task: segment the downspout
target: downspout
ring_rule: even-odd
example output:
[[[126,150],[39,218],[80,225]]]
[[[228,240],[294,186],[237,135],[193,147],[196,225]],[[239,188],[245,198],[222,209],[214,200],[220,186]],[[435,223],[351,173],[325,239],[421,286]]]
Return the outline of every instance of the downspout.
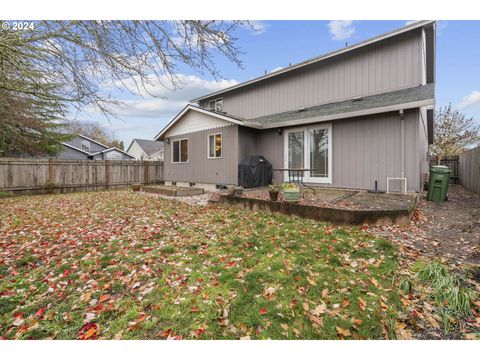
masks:
[[[400,136],[401,156],[400,163],[401,177],[405,177],[405,124],[404,113],[403,109],[399,110],[400,118]]]

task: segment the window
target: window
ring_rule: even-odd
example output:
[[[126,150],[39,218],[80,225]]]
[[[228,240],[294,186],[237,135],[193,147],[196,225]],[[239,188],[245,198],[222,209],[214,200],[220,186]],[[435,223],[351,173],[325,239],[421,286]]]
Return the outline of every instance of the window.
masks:
[[[220,134],[210,134],[208,137],[208,158],[221,158],[222,156],[222,134],[218,133]]]
[[[216,99],[209,101],[209,107],[208,105],[209,110],[217,111],[218,112],[222,112],[223,110],[223,98],[219,98],[217,99]]]
[[[84,150],[88,150],[92,149],[90,147],[90,142],[86,140],[82,140],[84,141],[81,141],[81,149]]]
[[[284,161],[286,167],[291,168],[306,168],[311,170],[305,172],[305,181],[316,183],[331,183],[332,177],[332,157],[331,153],[332,149],[331,128],[329,124],[310,127],[288,130],[285,136],[285,153]],[[288,179],[288,174],[286,173],[284,178]]]
[[[109,160],[121,160],[122,158],[122,154],[120,152],[116,151],[111,151],[106,153],[106,158]]]
[[[188,139],[180,139],[182,140],[178,140],[172,141],[172,163],[184,163],[188,162]]]

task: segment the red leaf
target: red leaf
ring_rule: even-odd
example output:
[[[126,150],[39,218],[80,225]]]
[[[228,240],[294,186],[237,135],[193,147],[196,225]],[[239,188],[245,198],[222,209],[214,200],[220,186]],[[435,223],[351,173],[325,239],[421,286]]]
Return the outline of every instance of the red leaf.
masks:
[[[35,316],[36,316],[40,319],[42,319],[46,311],[46,308],[44,307],[40,308],[35,314]]]
[[[194,313],[200,312],[200,309],[198,307],[194,306],[191,308],[191,312]]]
[[[79,331],[79,339],[81,340],[96,339],[98,336],[98,325],[94,323],[88,323],[84,325],[83,325]]]
[[[267,309],[263,308],[261,308],[259,312],[262,316],[263,315],[267,314]]]
[[[193,336],[198,338],[199,337],[205,332],[205,329],[201,328],[195,330],[194,329]]]

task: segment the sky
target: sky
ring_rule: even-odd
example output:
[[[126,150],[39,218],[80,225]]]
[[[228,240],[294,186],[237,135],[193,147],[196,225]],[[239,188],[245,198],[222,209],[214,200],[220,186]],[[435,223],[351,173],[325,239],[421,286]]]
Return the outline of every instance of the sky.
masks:
[[[410,20],[402,21],[255,21],[253,24],[257,31],[241,27],[236,33],[237,45],[242,52],[243,69],[217,55],[216,64],[223,79],[214,79],[206,74],[201,74],[186,67],[179,66],[179,76],[184,84],[181,89],[174,91],[161,86],[156,87],[154,92],[163,98],[144,97],[132,95],[128,92],[114,89],[112,94],[126,104],[115,111],[118,118],[106,119],[97,113],[85,111],[78,115],[78,119],[84,121],[97,121],[114,132],[117,138],[124,141],[127,148],[133,138],[151,139],[193,98],[263,75],[265,71],[269,72],[344,47],[346,42],[350,45],[406,25]],[[480,124],[480,47],[477,42],[480,37],[480,21],[437,21],[436,86],[437,108],[449,104],[463,112]]]

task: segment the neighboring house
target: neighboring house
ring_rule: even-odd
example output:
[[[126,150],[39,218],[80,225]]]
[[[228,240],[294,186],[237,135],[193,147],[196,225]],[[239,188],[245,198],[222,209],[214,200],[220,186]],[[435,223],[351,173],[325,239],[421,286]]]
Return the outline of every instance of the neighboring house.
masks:
[[[164,145],[162,141],[149,140],[143,139],[133,139],[131,143],[127,149],[127,152],[138,160],[160,161],[164,161]]]
[[[65,149],[56,156],[58,159],[81,160],[132,160],[135,158],[124,151],[114,147],[109,147],[101,143],[82,135],[77,135],[73,139],[62,143]]]
[[[420,21],[405,27],[339,50],[192,100],[199,106],[188,105],[154,138],[165,142],[164,176],[167,184],[174,181],[178,184],[196,183],[196,186],[212,187],[219,184],[237,185],[238,163],[248,155],[262,155],[273,164],[273,168],[312,168],[316,170],[305,175],[305,182],[345,188],[373,189],[377,180],[380,189],[386,189],[387,178],[407,178],[409,191],[420,191],[428,171],[428,145],[433,139],[433,111],[435,100],[435,21]],[[274,179],[278,184],[287,180],[286,173],[274,171]],[[390,184],[399,187],[404,184],[397,182]]]

